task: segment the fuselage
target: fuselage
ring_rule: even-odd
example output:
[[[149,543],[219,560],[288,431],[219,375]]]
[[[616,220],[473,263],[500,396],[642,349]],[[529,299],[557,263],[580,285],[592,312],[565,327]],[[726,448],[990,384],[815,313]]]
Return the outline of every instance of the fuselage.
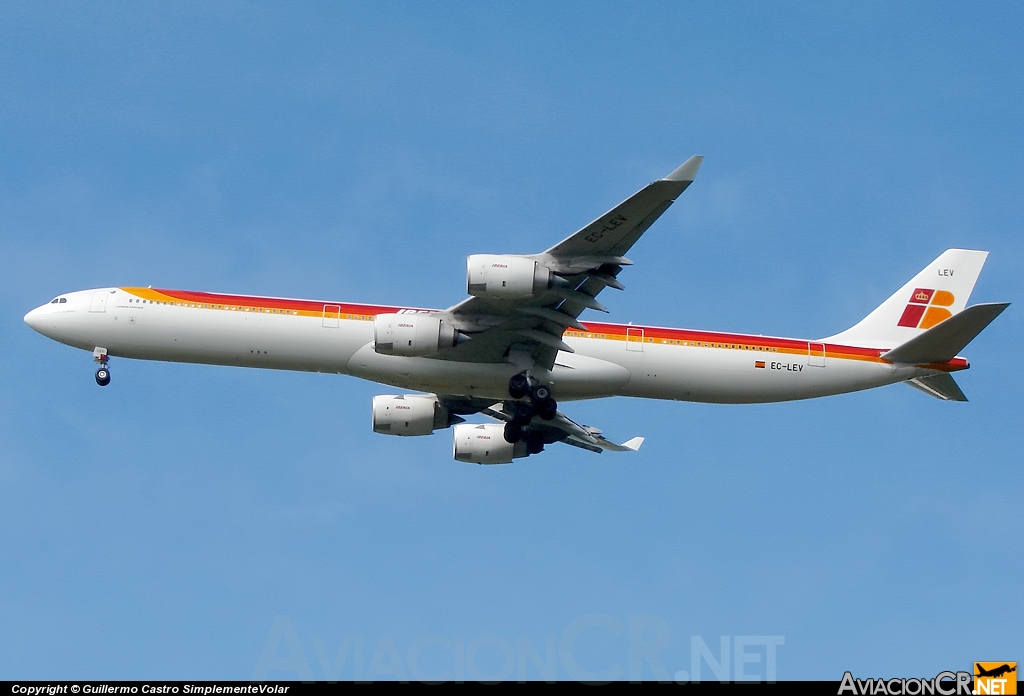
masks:
[[[406,357],[376,353],[374,346],[374,319],[378,314],[434,312],[428,309],[143,288],[112,287],[68,293],[31,311],[24,319],[36,330],[54,340],[89,351],[102,347],[113,357],[346,374],[404,389],[500,399],[507,398],[508,379],[519,370],[509,362],[471,363],[427,357]],[[548,380],[560,401],[620,396],[719,403],[755,403],[811,398],[871,388],[918,377],[968,368],[964,358],[926,366],[893,365],[880,357],[889,347],[846,346],[812,340],[584,321],[584,329],[569,328],[562,338],[575,353],[560,352]]]

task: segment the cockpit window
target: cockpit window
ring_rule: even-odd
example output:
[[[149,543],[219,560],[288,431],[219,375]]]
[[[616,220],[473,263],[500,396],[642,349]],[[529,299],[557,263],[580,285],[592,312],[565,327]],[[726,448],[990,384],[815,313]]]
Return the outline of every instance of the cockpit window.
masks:
[[[67,299],[65,298],[59,298],[59,303],[66,303],[67,301]]]
[[[51,302],[51,304],[55,304],[59,302],[59,298],[54,298]]]

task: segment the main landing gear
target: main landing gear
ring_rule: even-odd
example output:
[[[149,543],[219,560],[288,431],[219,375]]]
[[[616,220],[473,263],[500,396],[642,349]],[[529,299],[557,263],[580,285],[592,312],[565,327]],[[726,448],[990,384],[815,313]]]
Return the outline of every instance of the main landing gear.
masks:
[[[530,384],[530,378],[524,373],[518,373],[510,378],[508,389],[510,397],[517,400],[529,395],[530,402],[518,402],[514,405],[523,415],[526,424],[535,415],[539,416],[545,420],[550,420],[554,418],[557,412],[557,403],[552,396],[551,388],[543,384]]]
[[[109,367],[109,361],[106,349],[96,347],[94,351],[94,361],[100,365],[95,374],[95,380],[99,386],[106,386],[111,382],[111,377]]]
[[[510,377],[508,390],[510,397],[517,400],[509,404],[514,411],[512,419],[504,427],[504,437],[507,442],[515,443],[525,439],[530,455],[543,451],[544,443],[542,434],[528,428],[533,417],[538,416],[544,420],[551,420],[557,415],[557,403],[552,396],[550,387],[543,384],[531,385],[529,377],[523,372]],[[529,401],[518,401],[529,395]]]

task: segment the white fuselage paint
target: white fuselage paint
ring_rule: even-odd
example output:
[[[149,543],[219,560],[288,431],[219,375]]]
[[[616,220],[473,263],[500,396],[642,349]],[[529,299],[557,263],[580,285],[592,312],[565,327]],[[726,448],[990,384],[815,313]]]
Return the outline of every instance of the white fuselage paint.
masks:
[[[179,304],[137,303],[135,298],[118,287],[64,294],[65,303],[41,305],[24,318],[35,330],[57,341],[89,351],[101,346],[113,357],[346,374],[404,389],[505,399],[508,379],[520,369],[509,363],[486,364],[377,354],[373,348],[373,320],[339,318],[330,322],[319,317],[257,311],[226,311]],[[875,360],[837,358],[811,359],[808,354],[763,352],[744,349],[672,344],[650,340],[637,346],[626,341],[576,336],[569,332],[563,339],[576,353],[560,352],[548,380],[559,401],[619,396],[720,403],[756,403],[810,398],[867,389],[937,372],[912,366],[896,366]]]

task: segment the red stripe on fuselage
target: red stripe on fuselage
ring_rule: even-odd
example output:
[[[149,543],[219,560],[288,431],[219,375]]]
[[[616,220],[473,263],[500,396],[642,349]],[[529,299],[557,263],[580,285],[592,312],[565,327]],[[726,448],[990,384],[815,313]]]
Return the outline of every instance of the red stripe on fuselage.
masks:
[[[373,316],[407,311],[424,312],[436,312],[440,310],[323,301],[160,289],[154,288],[155,291],[185,302],[201,304],[223,304],[318,313],[323,312],[325,306],[340,307],[340,313]],[[627,329],[643,332],[644,339],[669,340],[730,344],[778,349],[797,352],[807,352],[808,340],[635,325],[624,325],[600,322],[583,322],[586,332],[621,337],[625,337]],[[881,361],[881,356],[889,349],[882,349],[832,344],[824,344],[826,356],[840,358],[845,355],[852,358]],[[962,358],[955,358],[947,363],[928,365],[932,368],[952,371],[969,368],[968,361]]]
[[[311,312],[318,313],[324,311],[324,306],[341,307],[341,313],[371,315],[394,313],[403,311],[434,312],[438,310],[403,307],[395,307],[337,302],[254,296],[162,289],[154,288],[155,291],[181,301],[200,304],[220,304]]]

